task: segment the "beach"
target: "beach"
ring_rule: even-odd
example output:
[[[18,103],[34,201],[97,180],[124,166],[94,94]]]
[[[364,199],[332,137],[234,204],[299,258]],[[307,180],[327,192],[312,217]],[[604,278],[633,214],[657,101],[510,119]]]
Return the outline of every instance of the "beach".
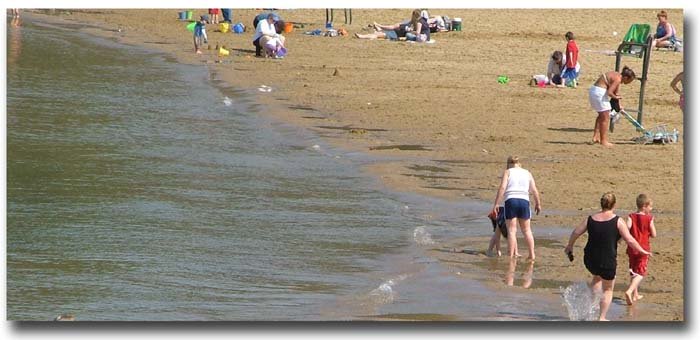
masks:
[[[216,25],[208,25],[209,46],[201,56],[194,53],[191,34],[177,18],[177,9],[144,10],[90,10],[24,11],[22,20],[57,20],[95,25],[82,28],[85,32],[163,51],[182,63],[208,66],[215,77],[240,88],[272,87],[272,92],[260,92],[259,101],[275,109],[265,110],[282,121],[309,129],[339,148],[386,156],[388,160],[365,168],[389,189],[453,200],[493,201],[508,155],[518,155],[534,176],[542,196],[543,212],[532,219],[538,257],[532,274],[539,280],[552,282],[551,287],[536,289],[555,292],[561,284],[590,278],[581,262],[569,263],[562,251],[568,236],[546,237],[548,230],[572,229],[597,209],[601,194],[613,190],[618,198],[618,214],[625,216],[635,209],[635,197],[644,191],[653,199],[658,237],[652,240],[653,255],[641,291],[645,297],[641,303],[659,306],[656,310],[628,316],[631,320],[684,321],[684,169],[683,114],[677,105],[678,97],[669,87],[670,80],[683,69],[683,53],[653,50],[646,88],[644,126],[666,125],[682,135],[678,144],[639,145],[630,140],[640,135],[631,124],[620,120],[611,138],[615,146],[610,149],[588,144],[596,114],[589,106],[587,88],[603,73],[615,68],[615,57],[610,55],[631,23],[644,22],[655,26],[657,9],[576,10],[577,16],[560,16],[555,9],[508,10],[434,9],[431,13],[478,20],[463,22],[463,30],[433,34],[434,44],[426,44],[304,35],[305,31],[323,28],[325,14],[323,9],[278,10],[284,20],[295,23],[294,31],[286,33],[289,55],[282,60],[255,58],[251,28],[243,34],[216,32]],[[485,257],[488,236],[441,241],[428,253],[445,264],[469,270],[486,267],[498,277],[505,273],[508,260]],[[551,52],[565,49],[565,31],[576,33],[582,71],[578,88],[539,88],[528,85],[532,75],[544,73]],[[344,27],[351,33],[368,33],[371,22],[396,23],[409,18],[411,9],[353,9],[353,24],[343,24],[343,11],[335,12],[335,28]],[[626,248],[620,245],[615,298],[620,299],[628,282]],[[636,107],[640,82],[622,86],[623,106]],[[256,10],[234,9],[234,21],[251,26]],[[683,37],[683,11],[669,10],[669,19]],[[623,62],[641,75],[641,59],[625,58]],[[225,45],[231,55],[219,58],[214,46]],[[575,255],[582,259],[585,236],[576,243]],[[505,74],[511,81],[502,85],[495,80]],[[207,10],[198,9],[195,18]],[[495,279],[490,284],[504,285]]]

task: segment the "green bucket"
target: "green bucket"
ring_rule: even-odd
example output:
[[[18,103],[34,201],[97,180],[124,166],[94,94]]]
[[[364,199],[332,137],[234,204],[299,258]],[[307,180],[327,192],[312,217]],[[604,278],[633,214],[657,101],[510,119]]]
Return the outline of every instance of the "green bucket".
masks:
[[[452,30],[455,31],[462,31],[462,23],[461,19],[457,19],[459,18],[452,20]]]
[[[186,18],[187,20],[191,20],[193,15],[193,11],[186,11]]]

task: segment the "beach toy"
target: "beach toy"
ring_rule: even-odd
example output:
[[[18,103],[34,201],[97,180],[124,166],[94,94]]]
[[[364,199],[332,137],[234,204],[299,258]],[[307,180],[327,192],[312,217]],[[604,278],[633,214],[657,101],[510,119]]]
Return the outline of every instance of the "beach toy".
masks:
[[[219,27],[220,32],[225,33],[227,33],[228,32],[230,27],[229,23],[221,23],[220,22]]]
[[[191,32],[195,32],[194,31],[196,24],[196,22],[192,22],[190,23],[186,26],[186,29]]]
[[[184,12],[180,12],[178,13],[179,17],[179,20],[186,20],[187,18],[187,13],[183,11]]]
[[[506,84],[509,82],[510,78],[504,75],[499,75],[497,79],[498,83],[502,84]]]
[[[222,47],[220,47],[218,51],[218,55],[221,57],[222,56],[227,56],[231,53],[230,52]]]
[[[545,81],[542,80],[537,83],[537,84],[539,88],[545,88],[546,86],[546,85]]]
[[[290,22],[286,22],[283,29],[284,33],[288,33],[292,32],[293,28],[293,24]]]
[[[277,52],[277,56],[280,57],[285,57],[287,54],[287,49],[285,47],[281,47]]]
[[[245,29],[242,23],[238,23],[233,26],[233,32],[239,34],[243,33]]]
[[[186,20],[191,20],[193,15],[193,11],[189,10],[191,11],[186,11]]]

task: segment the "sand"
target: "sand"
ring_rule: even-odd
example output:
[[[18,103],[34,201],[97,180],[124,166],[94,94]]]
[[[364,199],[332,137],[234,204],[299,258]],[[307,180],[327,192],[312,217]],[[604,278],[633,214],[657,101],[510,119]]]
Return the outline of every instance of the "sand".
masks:
[[[241,88],[273,87],[272,93],[261,93],[259,100],[274,108],[264,113],[323,134],[327,142],[343,148],[393,157],[366,168],[392,190],[418,193],[453,200],[493,201],[508,155],[518,155],[533,174],[542,195],[543,213],[533,218],[538,257],[533,274],[536,279],[553,283],[547,290],[557,291],[556,282],[572,282],[590,277],[581,262],[585,235],[576,244],[577,262],[569,263],[562,251],[568,237],[545,239],[548,228],[572,227],[597,210],[601,194],[610,190],[617,194],[620,216],[634,209],[636,194],[646,192],[654,201],[658,237],[652,240],[653,256],[640,291],[645,296],[638,314],[631,309],[626,320],[684,320],[684,218],[683,183],[684,141],[668,145],[638,145],[630,140],[639,135],[630,123],[621,120],[611,137],[616,146],[609,149],[589,143],[596,114],[588,105],[587,89],[601,73],[615,68],[615,57],[609,55],[632,23],[648,23],[655,27],[657,9],[575,10],[576,15],[562,15],[558,9],[507,10],[435,9],[430,13],[465,18],[462,32],[434,33],[435,44],[417,44],[379,40],[362,40],[351,37],[321,37],[302,34],[323,26],[326,11],[319,9],[279,10],[280,15],[297,26],[287,37],[288,57],[282,60],[255,58],[251,30],[241,35],[216,32],[215,24],[208,27],[209,48],[201,56],[194,53],[191,34],[177,18],[177,9],[149,10],[95,10],[25,11],[23,20],[64,20],[95,24],[82,30],[126,43],[143,45],[172,54],[178,62],[209,66],[212,76]],[[678,97],[668,86],[672,78],[683,69],[683,53],[653,51],[646,91],[644,125],[650,127],[663,123],[684,133],[683,114],[677,105]],[[579,88],[540,88],[527,85],[532,75],[543,74],[551,51],[565,49],[564,33],[570,30],[576,34],[582,68]],[[427,252],[449,265],[475,269],[488,263],[488,272],[498,277],[508,269],[508,259],[487,259],[484,254],[488,237],[446,240]],[[353,9],[353,24],[344,25],[342,11],[336,11],[335,28],[344,27],[351,33],[366,33],[371,22],[396,23],[409,17],[411,9]],[[621,300],[627,283],[625,246],[621,244],[615,298]],[[623,105],[633,109],[638,105],[639,81],[622,87]],[[250,25],[257,10],[234,9],[234,21]],[[683,37],[683,11],[669,9],[669,19]],[[634,57],[622,59],[641,76],[642,62]],[[219,60],[213,46],[219,44],[231,50],[231,55]],[[499,75],[508,75],[510,82],[502,85],[496,81]],[[503,287],[503,279],[489,280],[490,284]],[[438,250],[454,248],[468,251],[453,253]],[[195,16],[206,13],[206,9],[195,10]],[[524,242],[520,239],[521,252],[526,252]]]

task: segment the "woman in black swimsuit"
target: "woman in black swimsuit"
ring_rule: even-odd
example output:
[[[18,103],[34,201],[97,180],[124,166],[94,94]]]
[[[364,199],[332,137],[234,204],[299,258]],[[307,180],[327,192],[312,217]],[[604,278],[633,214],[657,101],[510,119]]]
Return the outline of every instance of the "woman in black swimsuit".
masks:
[[[588,217],[585,221],[573,230],[565,251],[573,261],[572,253],[574,244],[578,237],[587,231],[589,235],[587,244],[584,249],[584,264],[593,277],[589,286],[594,291],[602,291],[603,295],[600,302],[600,314],[599,321],[607,321],[606,314],[611,304],[616,273],[617,242],[621,238],[631,247],[646,255],[652,255],[639,245],[631,235],[623,219],[619,218],[614,212],[616,198],[613,193],[609,192],[600,197],[601,211]]]

